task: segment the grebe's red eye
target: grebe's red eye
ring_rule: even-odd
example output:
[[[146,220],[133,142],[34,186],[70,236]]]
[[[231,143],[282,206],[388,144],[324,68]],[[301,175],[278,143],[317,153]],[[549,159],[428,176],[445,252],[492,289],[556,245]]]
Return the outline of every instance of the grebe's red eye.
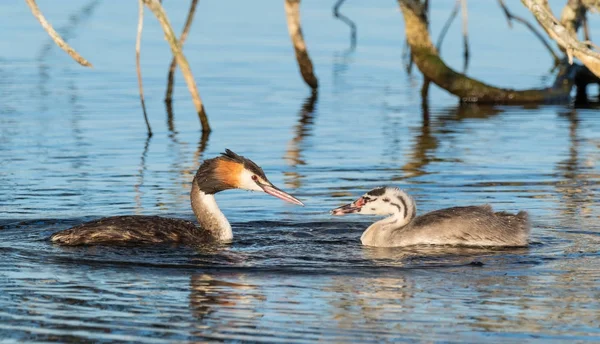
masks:
[[[255,175],[251,175],[253,176],[251,177],[253,181],[257,181],[258,179],[259,178]]]

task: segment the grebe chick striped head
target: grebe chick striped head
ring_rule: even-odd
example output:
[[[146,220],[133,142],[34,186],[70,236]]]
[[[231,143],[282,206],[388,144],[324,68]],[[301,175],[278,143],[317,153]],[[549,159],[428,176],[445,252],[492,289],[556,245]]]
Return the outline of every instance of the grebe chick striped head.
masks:
[[[352,203],[336,208],[331,211],[331,215],[345,215],[354,213],[368,215],[393,215],[401,218],[409,223],[416,215],[416,205],[412,197],[402,190],[396,187],[385,186],[376,188],[366,193]]]
[[[251,160],[239,155],[228,149],[218,157],[205,160],[196,173],[194,180],[200,190],[206,194],[214,194],[218,192],[230,189],[240,189],[263,192],[291,203],[299,205],[304,205],[300,200],[276,187],[269,181],[264,172],[258,165]]]

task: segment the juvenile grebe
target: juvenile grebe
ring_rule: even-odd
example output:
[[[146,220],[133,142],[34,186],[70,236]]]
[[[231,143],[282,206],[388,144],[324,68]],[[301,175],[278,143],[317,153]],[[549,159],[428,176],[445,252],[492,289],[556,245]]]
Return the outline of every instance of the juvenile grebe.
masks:
[[[365,230],[361,237],[362,245],[381,247],[392,247],[416,245],[451,245],[474,246],[527,246],[530,228],[526,211],[521,211],[515,215],[504,212],[493,212],[490,205],[455,207],[442,209],[430,212],[420,216],[416,216],[416,205],[412,197],[399,188],[391,187],[379,187],[368,192],[352,203],[342,206],[331,211],[331,215],[342,215],[354,213],[373,215],[392,215],[374,223]]]
[[[51,242],[63,245],[132,244],[179,243],[188,244],[196,244],[205,242],[216,241],[224,242],[231,241],[233,235],[230,224],[219,208],[214,198],[214,194],[221,191],[235,188],[263,192],[294,204],[303,205],[301,201],[279,189],[269,182],[262,169],[252,161],[227,149],[222,155],[212,159],[205,160],[199,168],[193,180],[190,195],[192,208],[200,226],[186,220],[159,217],[155,216],[121,216],[109,217],[85,223],[53,234],[50,238]]]

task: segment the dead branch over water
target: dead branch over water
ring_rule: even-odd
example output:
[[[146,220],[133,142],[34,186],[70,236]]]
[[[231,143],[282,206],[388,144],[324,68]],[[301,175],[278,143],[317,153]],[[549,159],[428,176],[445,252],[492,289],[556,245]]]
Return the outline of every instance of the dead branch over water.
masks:
[[[182,49],[192,24],[198,0],[192,0],[191,4],[182,33],[179,40]],[[177,62],[175,57],[173,57],[169,68],[167,88],[165,95],[165,102],[170,104],[172,101],[172,96],[174,80],[174,75]]]
[[[357,39],[356,32],[357,29],[355,23],[350,19],[341,13],[340,14],[340,9],[345,0],[338,0],[334,6],[333,9],[333,16],[338,19],[345,23],[350,27],[351,33],[351,45],[350,50],[354,50],[355,46],[356,48],[356,43]]]
[[[201,123],[203,132],[210,132],[211,130],[202,101],[199,94],[197,86],[188,63],[182,51],[182,48],[176,37],[168,18],[161,4],[156,0],[142,0],[145,4],[154,14],[157,18],[165,34],[165,38],[169,44],[188,86]]]
[[[304,40],[301,27],[299,5],[300,7],[300,0],[285,0],[285,6],[286,16],[289,34],[293,44],[299,68],[304,81],[313,89],[318,89],[318,80],[314,74],[312,62],[308,54]]]
[[[142,77],[141,73],[140,58],[141,42],[141,38],[143,27],[144,5],[142,1],[143,0],[139,0],[138,23],[136,39],[136,69],[139,88],[140,99],[142,107],[144,117],[148,132],[148,136],[152,136],[152,131],[148,120],[144,97]]]
[[[569,59],[569,63],[572,63],[574,57],[578,58],[585,66],[597,76],[600,77],[600,54],[592,50],[585,44],[577,39],[577,37],[554,16],[545,0],[520,0],[530,11],[552,39],[558,43],[561,48],[565,50]]]
[[[77,62],[82,65],[86,67],[93,67],[91,63],[84,58],[62,39],[62,38],[47,21],[36,4],[35,0],[25,0],[30,9],[31,9],[32,13],[40,23],[44,29],[50,36],[57,45],[66,52]]]
[[[457,96],[464,102],[486,102],[515,103],[556,101],[568,99],[569,94],[573,84],[573,77],[569,78],[571,71],[564,71],[553,87],[542,89],[522,90],[524,91],[500,88],[485,84],[453,70],[444,63],[432,43],[423,14],[422,4],[412,0],[398,0],[405,22],[406,35],[411,49],[414,61],[424,75],[438,86]]]

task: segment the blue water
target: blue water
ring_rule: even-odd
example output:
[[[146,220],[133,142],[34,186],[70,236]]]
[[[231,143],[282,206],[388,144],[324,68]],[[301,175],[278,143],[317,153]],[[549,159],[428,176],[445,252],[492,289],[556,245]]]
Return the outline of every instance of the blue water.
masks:
[[[79,66],[53,44],[21,0],[1,2],[0,41],[0,278],[0,341],[187,342],[205,341],[322,342],[370,342],[439,341],[448,342],[599,341],[600,248],[600,118],[596,109],[574,108],[570,105],[534,106],[458,106],[453,97],[433,86],[430,93],[428,126],[423,120],[420,95],[421,78],[417,70],[407,75],[402,60],[404,21],[395,2],[348,2],[341,10],[358,24],[358,46],[350,53],[348,27],[331,17],[331,2],[302,1],[303,30],[321,87],[314,98],[299,76],[287,30],[282,3],[262,1],[231,3],[201,0],[185,49],[214,131],[204,138],[182,75],[176,74],[173,118],[169,121],[163,102],[170,52],[156,21],[147,11],[142,46],[142,64],[146,102],[154,135],[148,140],[139,103],[134,55],[137,3],[39,1],[40,8],[70,44],[95,65],[91,70]],[[192,176],[203,159],[217,155],[228,147],[261,165],[272,182],[301,199],[307,206],[298,207],[261,194],[233,190],[217,195],[217,201],[233,225],[234,243],[209,247],[63,248],[49,244],[46,237],[59,230],[103,216],[134,214],[157,215],[193,219],[188,196]],[[531,245],[525,249],[398,248],[377,249],[360,246],[359,236],[375,218],[359,217],[331,218],[328,211],[381,184],[399,185],[415,197],[420,213],[450,206],[488,203],[503,211],[528,210],[533,223]],[[528,31],[516,24],[510,30],[496,3],[469,2],[471,56],[468,75],[502,87],[542,87],[552,82],[550,56]],[[457,70],[463,68],[460,26],[456,21],[447,36],[441,55]],[[176,32],[183,26],[189,3],[164,1]],[[436,37],[454,2],[433,3],[431,29]],[[600,27],[592,15],[592,37],[600,36]],[[528,16],[520,2],[510,6],[519,15]],[[563,2],[553,1],[557,14]]]

